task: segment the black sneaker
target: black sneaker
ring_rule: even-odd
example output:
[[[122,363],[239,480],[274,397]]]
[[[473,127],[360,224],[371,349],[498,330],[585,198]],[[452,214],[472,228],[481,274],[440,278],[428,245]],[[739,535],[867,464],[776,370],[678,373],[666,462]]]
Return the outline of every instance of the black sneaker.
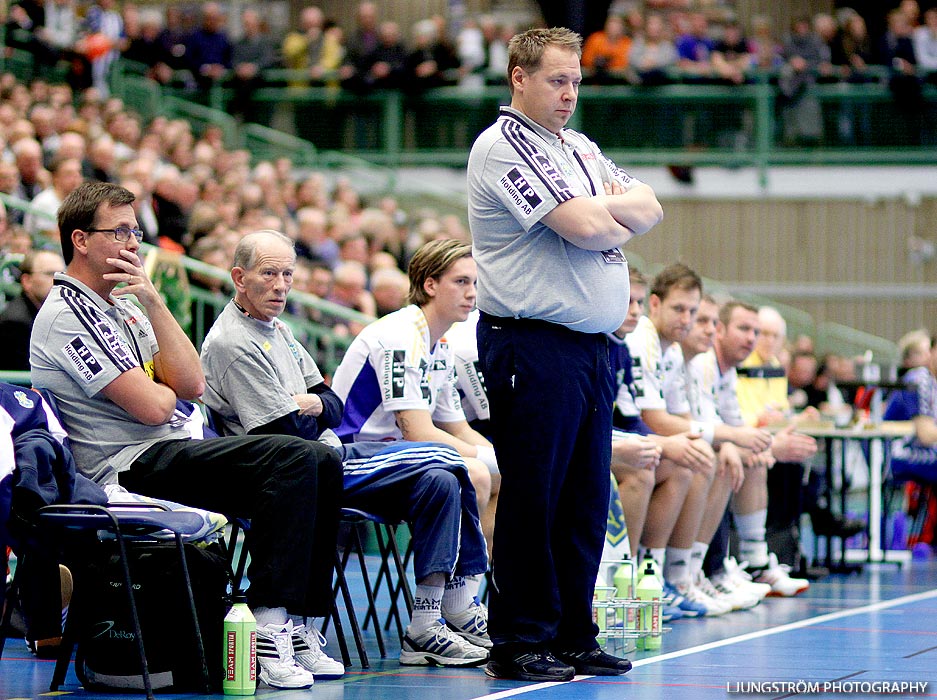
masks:
[[[600,648],[582,651],[556,651],[555,655],[557,659],[574,667],[577,674],[586,675],[622,675],[631,670],[632,664],[628,659],[616,657],[605,653]]]
[[[504,679],[543,682],[559,682],[572,680],[577,672],[575,668],[560,661],[549,651],[527,650],[514,653],[501,658],[497,651],[493,653],[486,667],[486,674],[491,677]]]

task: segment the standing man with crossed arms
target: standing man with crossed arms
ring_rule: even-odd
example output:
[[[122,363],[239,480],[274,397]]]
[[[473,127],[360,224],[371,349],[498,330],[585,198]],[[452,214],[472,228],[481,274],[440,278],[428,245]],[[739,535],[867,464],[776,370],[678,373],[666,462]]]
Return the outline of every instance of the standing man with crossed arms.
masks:
[[[468,163],[469,218],[478,270],[478,347],[490,402],[493,442],[502,474],[502,504],[496,517],[490,633],[494,645],[486,672],[493,677],[540,681],[569,681],[576,673],[616,675],[629,671],[631,662],[603,653],[598,646],[591,605],[604,540],[609,492],[610,440],[614,394],[605,333],[618,329],[627,314],[628,265],[619,247],[659,223],[663,212],[651,188],[619,169],[584,135],[564,128],[575,110],[581,79],[581,37],[566,28],[528,30],[510,40],[508,73],[512,106],[502,108],[498,120],[475,140]]]

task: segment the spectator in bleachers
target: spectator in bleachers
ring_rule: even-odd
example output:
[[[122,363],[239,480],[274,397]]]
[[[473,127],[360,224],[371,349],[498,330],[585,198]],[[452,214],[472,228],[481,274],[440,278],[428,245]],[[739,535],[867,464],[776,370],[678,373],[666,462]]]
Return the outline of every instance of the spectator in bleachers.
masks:
[[[752,18],[752,32],[750,42],[750,51],[752,58],[752,65],[757,68],[768,70],[774,70],[780,68],[783,64],[782,47],[775,36],[770,19],[763,15],[758,15]]]
[[[43,167],[42,148],[38,141],[31,137],[19,139],[12,145],[11,149],[18,172],[19,185],[12,195],[29,202],[36,197],[51,181],[51,174]]]
[[[840,29],[834,17],[828,13],[821,12],[814,15],[812,24],[814,33],[827,48],[832,56]],[[831,65],[835,64],[831,59]]]
[[[829,75],[832,71],[829,48],[812,29],[810,19],[806,17],[799,17],[792,22],[792,30],[784,45],[783,53],[785,60],[779,78],[779,89],[781,93],[783,141],[785,145],[801,145],[818,143],[823,138],[823,122],[819,101],[811,92],[811,87],[816,84],[818,75]]]
[[[920,69],[931,74],[926,78],[931,82],[937,82],[937,7],[931,7],[924,12],[924,25],[914,29],[913,36],[913,42],[914,52]]]
[[[186,26],[182,7],[177,4],[168,4],[165,8],[164,26],[160,32],[158,40],[162,48],[162,55],[167,58],[169,68],[174,71],[188,69],[188,62],[186,56],[188,41],[192,31]]]
[[[636,82],[646,85],[659,85],[670,81],[668,71],[677,64],[678,56],[675,46],[666,33],[666,25],[661,15],[656,13],[650,13],[646,19],[644,33],[635,37],[631,48],[629,60],[630,67],[636,77]]]
[[[163,39],[163,20],[158,10],[152,9],[144,9],[139,12],[139,33],[129,39],[127,47],[123,52],[123,58],[143,64],[147,67],[146,76],[162,84],[166,84],[172,79],[172,68],[173,58]]]
[[[370,56],[378,47],[380,42],[378,28],[378,11],[377,6],[374,2],[366,1],[359,3],[356,14],[356,26],[352,32],[347,33],[345,43],[346,52],[340,71],[340,79],[350,87],[358,87],[364,79],[364,76],[370,66]]]
[[[586,38],[583,46],[581,62],[584,76],[591,82],[599,83],[620,82],[624,80],[625,72],[628,67],[632,38],[626,34],[624,19],[620,16],[613,13],[608,16],[602,29],[593,33]]]
[[[457,38],[457,53],[461,68],[462,77],[459,84],[466,87],[479,87],[492,82],[503,82],[508,62],[507,41],[504,37],[505,30],[492,15],[482,15],[477,22],[469,18]]]
[[[813,388],[819,369],[819,361],[815,354],[805,351],[794,351],[791,357],[788,373],[788,387],[789,401],[792,409],[799,412],[810,406],[818,407],[819,403]]]
[[[222,6],[216,2],[206,2],[201,9],[201,26],[189,36],[186,46],[186,62],[194,77],[202,99],[207,98],[207,91],[222,79],[232,65],[232,46],[226,30],[226,18]]]
[[[62,58],[72,51],[77,38],[78,20],[75,8],[74,0],[53,0],[45,2],[45,27],[40,37],[58,52],[58,58]]]
[[[832,44],[831,57],[832,64],[837,67],[841,78],[853,82],[861,81],[868,65],[875,62],[871,38],[869,37],[865,19],[855,11],[847,14],[840,31]]]
[[[263,24],[260,14],[256,9],[248,8],[242,12],[241,21],[243,35],[232,44],[233,81],[231,86],[234,91],[234,96],[229,105],[233,113],[242,117],[247,122],[257,122],[257,110],[254,104],[253,93],[263,82],[261,72],[276,65],[277,57],[272,40]]]
[[[377,48],[364,58],[361,65],[364,69],[361,78],[366,89],[392,89],[402,87],[404,83],[407,52],[402,41],[401,33],[398,23],[393,21],[384,21],[379,24],[378,33],[379,40]]]
[[[714,72],[719,78],[734,84],[741,84],[746,80],[747,74],[751,66],[751,59],[749,51],[749,43],[742,34],[741,28],[738,23],[732,22],[724,25],[722,37],[714,44],[712,55],[712,64]]]
[[[387,267],[374,270],[371,276],[371,291],[376,307],[376,316],[380,318],[406,306],[409,284],[407,277],[402,271],[395,267]]]
[[[922,91],[923,81],[917,74],[917,59],[912,38],[913,28],[906,13],[899,8],[888,13],[888,27],[878,46],[879,53],[878,62],[890,68],[889,87],[894,98],[899,115],[899,121],[894,133],[899,145],[913,145],[920,144],[924,104]]]
[[[20,196],[16,194],[19,187],[19,174],[16,165],[12,163],[0,161],[0,192],[14,196]],[[17,224],[22,222],[23,214],[22,210],[13,210],[8,213],[4,210],[4,222],[8,221],[12,224]]]
[[[29,340],[33,324],[39,309],[51,290],[54,274],[65,270],[65,262],[57,252],[39,250],[27,253],[19,266],[21,291],[19,295],[9,300],[0,313],[0,353],[0,370],[11,370],[26,371],[30,370],[29,357]]]
[[[339,261],[339,250],[337,242],[328,235],[328,216],[323,210],[316,207],[306,206],[296,211],[297,233],[297,253],[301,258],[313,261],[321,261],[333,268]]]
[[[54,160],[51,169],[51,185],[38,194],[30,202],[30,212],[24,218],[24,227],[28,233],[36,239],[48,237],[53,237],[57,233],[56,229],[55,216],[60,205],[67,195],[77,188],[82,183],[81,162],[76,159],[59,158]]]
[[[918,0],[901,0],[897,8],[904,14],[907,19],[908,23],[913,30],[921,25],[921,9]]]
[[[33,127],[34,138],[40,142],[43,150],[43,162],[45,166],[49,164],[58,147],[59,135],[56,131],[54,117],[54,110],[50,105],[40,102],[33,105],[29,112],[29,120]]]
[[[371,316],[376,316],[376,305],[373,297],[367,288],[368,280],[365,266],[359,262],[353,261],[339,263],[334,270],[334,275],[331,293],[328,300],[335,303]],[[334,319],[325,322],[335,326],[336,332],[354,337],[361,331],[363,325],[356,321],[348,321]]]
[[[440,41],[437,25],[429,18],[416,23],[413,28],[413,45],[406,58],[403,79],[403,88],[409,91],[416,92],[455,83],[454,74],[458,68],[458,59],[450,49],[447,43]]]
[[[300,13],[298,29],[290,32],[286,35],[281,46],[281,52],[284,65],[287,69],[300,70],[311,70],[319,64],[324,42],[324,33],[325,15],[318,6],[311,5],[303,8]]]
[[[5,43],[7,47],[19,49],[31,53],[41,67],[53,66],[57,56],[56,50],[49,44],[45,32],[46,14],[44,4],[36,0],[19,0],[12,3],[6,16],[5,35]]]
[[[107,134],[103,134],[92,141],[88,154],[88,161],[91,167],[91,179],[104,182],[115,182],[117,178],[117,165],[115,145],[114,140]]]
[[[676,38],[675,43],[678,54],[678,65],[683,71],[692,76],[703,77],[710,76],[712,69],[712,53],[715,46],[714,40],[710,33],[709,23],[705,14],[701,12],[692,12],[689,17],[689,26],[687,31]]]
[[[85,46],[84,53],[91,63],[91,74],[92,84],[105,99],[110,94],[107,82],[107,74],[113,62],[118,58],[125,36],[123,19],[117,8],[117,0],[98,0],[88,8],[85,21],[88,34],[84,37]]]

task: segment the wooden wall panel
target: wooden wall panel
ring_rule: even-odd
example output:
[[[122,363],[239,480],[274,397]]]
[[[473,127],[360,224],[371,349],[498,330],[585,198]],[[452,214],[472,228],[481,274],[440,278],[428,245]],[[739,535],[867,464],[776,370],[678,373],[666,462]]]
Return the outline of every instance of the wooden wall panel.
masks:
[[[664,202],[665,220],[652,232],[628,245],[650,263],[665,264],[680,259],[705,276],[731,285],[749,283],[784,284],[795,290],[798,284],[843,283],[861,286],[870,284],[915,285],[937,285],[937,258],[920,265],[910,262],[907,239],[914,234],[937,245],[937,232],[931,223],[937,219],[937,200],[930,199],[914,204],[899,200],[869,202],[861,200],[757,201],[729,201],[673,200]],[[937,331],[934,299],[878,299],[864,294],[857,298],[825,298],[806,293],[797,297],[785,296],[777,300],[809,312],[817,322],[837,322],[894,340],[911,328],[923,325]]]

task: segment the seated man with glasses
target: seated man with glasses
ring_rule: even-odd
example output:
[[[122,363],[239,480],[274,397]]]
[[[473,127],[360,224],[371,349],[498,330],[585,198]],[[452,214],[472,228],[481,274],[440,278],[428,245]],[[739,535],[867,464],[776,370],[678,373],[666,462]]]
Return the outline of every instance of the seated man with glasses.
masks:
[[[342,489],[342,465],[336,451],[325,444],[282,435],[243,436],[209,440],[192,440],[176,399],[196,400],[206,388],[199,355],[148,278],[138,255],[141,235],[132,205],[135,195],[121,186],[99,182],[83,184],[65,198],[57,214],[66,273],[56,275],[53,288],[35,321],[30,348],[33,384],[54,394],[79,472],[103,485],[117,483],[135,493],[178,502],[252,520],[248,600],[258,624],[257,654],[260,680],[277,688],[307,688],[315,675],[297,662],[291,639],[307,617],[323,617],[331,611],[331,581]],[[319,657],[319,645],[302,653]],[[139,306],[126,298],[134,294]]]

